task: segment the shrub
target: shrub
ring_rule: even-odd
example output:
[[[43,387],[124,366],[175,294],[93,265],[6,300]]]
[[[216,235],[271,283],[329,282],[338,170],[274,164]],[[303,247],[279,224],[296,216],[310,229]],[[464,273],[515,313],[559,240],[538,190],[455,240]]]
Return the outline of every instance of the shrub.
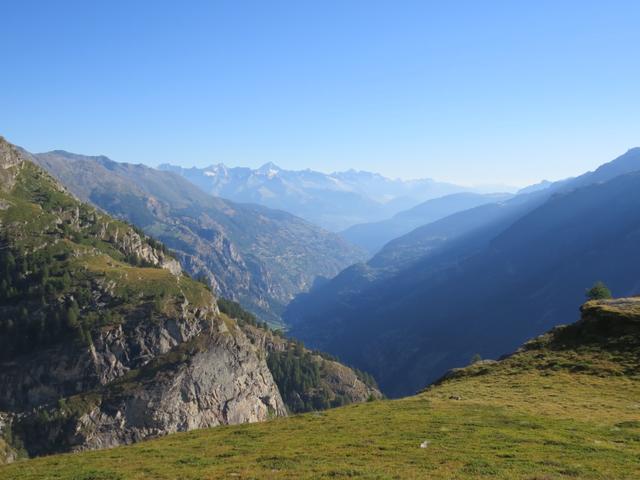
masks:
[[[586,296],[588,300],[597,300],[608,299],[612,298],[612,294],[608,287],[602,282],[598,280],[591,288],[586,291]]]

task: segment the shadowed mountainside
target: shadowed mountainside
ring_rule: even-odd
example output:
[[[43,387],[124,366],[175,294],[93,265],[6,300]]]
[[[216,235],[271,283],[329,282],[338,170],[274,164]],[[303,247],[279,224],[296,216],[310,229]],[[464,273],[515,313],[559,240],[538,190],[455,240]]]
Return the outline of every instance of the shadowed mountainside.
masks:
[[[508,200],[513,195],[507,194],[482,194],[466,192],[448,195],[427,201],[407,210],[396,214],[392,218],[377,222],[355,225],[342,232],[341,236],[353,244],[367,250],[370,254],[374,254],[384,245],[394,239],[402,236],[421,226],[428,224],[458,212],[470,209],[481,205]]]
[[[482,206],[445,218],[391,242],[367,264],[350,267],[331,281],[294,300],[284,316],[293,325],[292,332],[308,344],[339,356],[347,362],[373,373],[385,393],[392,395],[407,394],[417,390],[422,382],[432,381],[450,368],[464,364],[476,353],[491,358],[511,349],[524,340],[571,317],[574,305],[580,301],[586,288],[602,279],[618,294],[628,295],[640,292],[640,285],[633,272],[640,266],[635,246],[640,239],[640,174],[627,172],[640,169],[640,149],[633,149],[621,157],[589,174],[553,185],[544,190],[518,196],[507,202]]]

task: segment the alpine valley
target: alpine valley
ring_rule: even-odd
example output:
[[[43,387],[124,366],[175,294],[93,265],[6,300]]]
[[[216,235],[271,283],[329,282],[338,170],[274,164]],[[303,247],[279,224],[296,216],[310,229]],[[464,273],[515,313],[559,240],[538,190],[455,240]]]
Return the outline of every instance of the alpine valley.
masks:
[[[640,148],[634,148],[618,158],[582,176],[524,191],[512,198],[471,208],[420,227],[388,243],[368,262],[350,267],[328,282],[299,297],[290,304],[284,316],[293,335],[318,348],[323,349],[373,374],[386,394],[396,396],[411,394],[445,374],[449,369],[466,365],[472,357],[495,358],[514,349],[524,341],[574,317],[588,287],[601,279],[621,296],[637,294],[640,290],[638,245],[640,241]]]
[[[640,311],[637,245],[640,241],[640,149],[633,149],[594,171],[559,182],[544,182],[510,194],[443,190],[438,198],[418,199],[384,216],[332,233],[284,210],[220,198],[185,172],[122,163],[60,151],[32,154],[0,138],[0,454],[2,479],[365,478],[634,479],[640,454]]]
[[[0,480],[640,480],[640,61],[640,1],[274,1],[22,1],[2,1],[0,100]]]

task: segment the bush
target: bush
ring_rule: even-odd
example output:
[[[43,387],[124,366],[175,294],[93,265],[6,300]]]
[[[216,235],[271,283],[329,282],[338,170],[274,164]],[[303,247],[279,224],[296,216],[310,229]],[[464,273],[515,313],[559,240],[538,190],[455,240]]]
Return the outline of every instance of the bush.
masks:
[[[595,300],[610,299],[612,298],[612,294],[608,287],[602,282],[598,280],[591,288],[586,291],[586,296],[588,300]]]

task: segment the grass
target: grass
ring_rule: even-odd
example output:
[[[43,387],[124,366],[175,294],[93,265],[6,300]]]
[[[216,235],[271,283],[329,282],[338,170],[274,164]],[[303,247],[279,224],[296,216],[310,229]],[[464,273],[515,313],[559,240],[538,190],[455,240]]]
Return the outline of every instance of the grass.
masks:
[[[637,478],[640,467],[640,370],[628,371],[626,367],[637,359],[638,336],[628,342],[594,337],[579,347],[565,345],[562,329],[528,344],[523,350],[499,363],[480,362],[418,395],[401,400],[377,401],[248,425],[224,427],[178,434],[116,449],[46,457],[17,463],[0,468],[0,479],[78,479],[101,478],[148,479],[286,478],[295,479],[330,478],[394,479],[417,478],[444,479],[630,479]],[[575,370],[575,364],[586,364],[589,368]],[[427,448],[419,448],[427,440]]]
[[[175,314],[175,305],[171,303],[177,298],[186,299],[191,305],[202,308],[211,306],[214,298],[204,285],[185,276],[175,276],[165,269],[134,267],[105,255],[98,255],[93,252],[77,259],[76,268],[84,269],[95,275],[101,276],[115,285],[114,294],[119,297],[135,298],[136,296],[161,299],[165,300],[161,307],[166,314]]]
[[[640,444],[639,406],[640,390],[638,383],[619,378],[612,380],[583,375],[579,378],[563,373],[548,377],[532,374],[513,379],[502,378],[484,382],[477,377],[439,387],[429,392],[403,400],[381,401],[345,407],[319,414],[308,414],[257,424],[189,432],[112,450],[48,457],[19,463],[0,469],[0,478],[31,479],[67,479],[84,478],[92,472],[99,472],[107,478],[147,479],[268,478],[505,478],[547,479],[578,478],[609,479],[637,478]],[[430,441],[427,448],[418,447],[425,440]],[[460,396],[463,400],[451,400],[450,394]],[[576,396],[584,400],[575,403]]]
[[[124,223],[102,214],[89,205],[81,203],[59,187],[57,183],[41,169],[28,162],[24,162],[15,178],[15,183],[9,192],[0,187],[0,198],[5,206],[0,212],[1,237],[13,251],[15,256],[32,266],[32,256],[49,252],[50,258],[46,266],[59,277],[66,271],[70,278],[69,285],[57,291],[56,298],[47,298],[45,303],[54,304],[70,294],[77,298],[77,288],[94,288],[93,280],[105,280],[113,286],[113,294],[126,304],[120,310],[134,311],[144,303],[151,303],[155,312],[169,316],[180,312],[185,301],[195,308],[210,307],[213,301],[211,293],[202,285],[184,276],[175,276],[165,269],[136,267],[129,262],[139,265],[127,256],[129,245],[139,243],[158,250],[162,247],[143,236],[137,239],[135,230]],[[83,308],[83,315],[88,322],[95,313]],[[53,261],[58,256],[64,256],[65,260]],[[36,297],[52,297],[43,293]],[[113,311],[121,316],[127,312]]]

